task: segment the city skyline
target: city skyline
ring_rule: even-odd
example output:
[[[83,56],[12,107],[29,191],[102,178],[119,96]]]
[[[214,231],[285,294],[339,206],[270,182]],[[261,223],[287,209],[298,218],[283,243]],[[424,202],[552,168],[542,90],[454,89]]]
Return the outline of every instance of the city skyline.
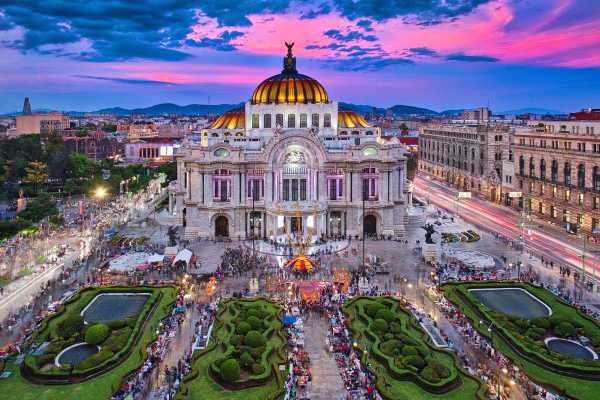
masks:
[[[600,83],[600,56],[596,50],[600,42],[600,31],[594,23],[600,13],[590,0],[556,1],[462,0],[454,2],[397,0],[389,4],[374,0],[315,2],[226,2],[148,1],[138,5],[119,2],[42,1],[35,7],[6,0],[0,8],[0,85],[3,89],[0,113],[21,110],[24,97],[31,97],[34,108],[89,111],[109,107],[140,108],[160,103],[207,104],[236,103],[246,101],[263,78],[279,73],[285,52],[284,42],[294,42],[299,72],[316,78],[327,87],[330,98],[382,107],[404,104],[433,109],[473,108],[489,104],[493,111],[533,107],[571,111],[598,106],[596,93]]]

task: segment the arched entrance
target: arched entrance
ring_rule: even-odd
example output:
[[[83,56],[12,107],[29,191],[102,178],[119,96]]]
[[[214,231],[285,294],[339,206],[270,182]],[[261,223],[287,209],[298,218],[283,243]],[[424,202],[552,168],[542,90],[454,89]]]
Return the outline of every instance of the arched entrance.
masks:
[[[490,200],[492,201],[496,201],[496,188],[494,187],[492,187],[490,193]]]
[[[215,224],[215,236],[217,236],[228,237],[229,233],[229,229],[228,222],[227,218],[224,216],[220,216],[216,219]]]
[[[364,221],[365,233],[368,234],[376,234],[377,232],[376,221],[376,217],[373,215],[367,215],[364,217]]]

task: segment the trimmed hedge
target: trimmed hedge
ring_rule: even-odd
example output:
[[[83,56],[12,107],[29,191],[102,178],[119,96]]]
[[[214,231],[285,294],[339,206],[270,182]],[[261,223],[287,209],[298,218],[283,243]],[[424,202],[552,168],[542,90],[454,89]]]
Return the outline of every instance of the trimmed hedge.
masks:
[[[252,331],[256,331],[260,330],[263,326],[262,321],[256,317],[254,316],[250,316],[246,321],[246,323],[250,326]]]
[[[376,332],[378,332],[387,333],[389,328],[388,329],[388,324],[385,320],[381,319],[375,319],[371,325],[371,329]]]
[[[378,310],[374,318],[375,320],[379,319],[383,319],[384,320],[389,324],[396,321],[396,316],[390,310],[386,309],[381,309],[379,310]]]
[[[237,361],[233,359],[228,359],[221,365],[220,370],[220,375],[223,380],[227,382],[231,382],[239,380],[240,376],[240,368]]]
[[[244,336],[249,332],[252,330],[253,330],[249,323],[245,322],[239,322],[236,329],[237,334],[240,335]]]
[[[109,333],[109,329],[107,325],[103,324],[95,324],[88,329],[85,335],[85,342],[91,345],[96,345],[102,342],[107,338]]]
[[[251,347],[252,348],[258,348],[264,345],[264,339],[263,337],[259,332],[255,331],[251,331],[247,333],[245,337],[244,344]]]

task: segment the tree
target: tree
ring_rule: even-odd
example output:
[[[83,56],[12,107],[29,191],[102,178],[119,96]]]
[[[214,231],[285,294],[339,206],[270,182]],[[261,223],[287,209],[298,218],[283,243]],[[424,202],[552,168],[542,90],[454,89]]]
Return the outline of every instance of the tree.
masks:
[[[79,130],[81,131],[77,131],[75,134],[76,137],[86,137],[88,136],[88,132],[85,130]]]
[[[77,127],[77,124],[73,121],[71,121],[70,124],[70,129],[73,129]]]
[[[4,174],[3,174],[2,178],[6,184],[8,189],[9,199],[12,199],[13,193],[13,189],[15,185],[18,176],[19,168],[19,164],[13,160],[8,160],[4,166],[3,165],[3,170]]]
[[[87,123],[85,126],[86,129],[92,130],[96,130],[96,125],[92,123]]]
[[[3,125],[0,125],[0,132],[4,133],[5,132],[7,131],[7,127]]]
[[[69,195],[73,194],[76,190],[77,192],[78,187],[74,179],[67,179],[63,187],[63,191]]]
[[[400,127],[400,130],[404,132],[404,131],[408,131],[408,128],[406,124],[404,123],[402,123]]]
[[[58,210],[56,204],[50,200],[50,195],[47,193],[40,193],[36,200],[34,201],[27,202],[25,209],[19,213],[19,217],[25,220],[29,220],[33,222],[38,222],[44,218],[48,217],[50,218],[58,215]]]
[[[101,130],[108,133],[109,132],[116,132],[117,130],[117,125],[113,124],[107,124],[101,128]]]
[[[48,172],[46,164],[41,162],[35,161],[31,161],[25,169],[27,179],[34,184],[35,191],[37,194],[38,187],[49,179],[50,175]]]

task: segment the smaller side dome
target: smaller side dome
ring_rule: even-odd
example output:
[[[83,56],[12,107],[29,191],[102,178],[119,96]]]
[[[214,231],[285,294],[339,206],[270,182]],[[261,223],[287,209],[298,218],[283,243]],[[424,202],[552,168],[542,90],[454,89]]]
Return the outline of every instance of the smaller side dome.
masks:
[[[212,125],[211,129],[245,129],[245,107],[240,107],[228,111],[221,115]]]
[[[363,117],[353,110],[345,107],[338,107],[338,127],[343,128],[350,128],[373,127],[365,121]]]

